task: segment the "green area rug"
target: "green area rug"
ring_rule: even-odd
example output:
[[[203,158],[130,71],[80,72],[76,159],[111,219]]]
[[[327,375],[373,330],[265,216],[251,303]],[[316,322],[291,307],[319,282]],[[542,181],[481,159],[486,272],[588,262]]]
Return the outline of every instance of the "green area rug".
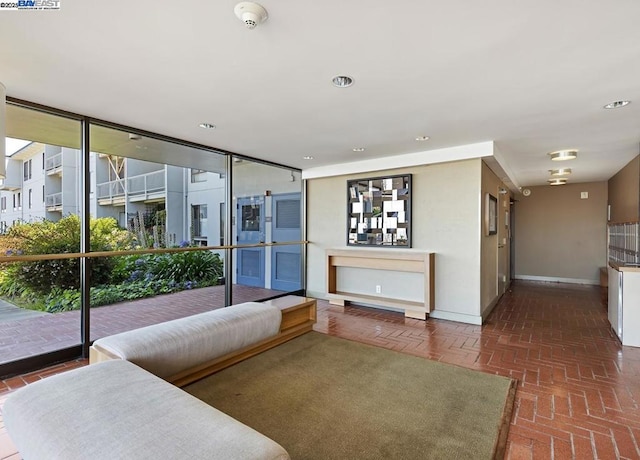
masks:
[[[470,370],[321,334],[311,332],[183,388],[189,393],[262,433],[281,444],[294,459],[489,459],[502,457],[513,403],[515,380]]]

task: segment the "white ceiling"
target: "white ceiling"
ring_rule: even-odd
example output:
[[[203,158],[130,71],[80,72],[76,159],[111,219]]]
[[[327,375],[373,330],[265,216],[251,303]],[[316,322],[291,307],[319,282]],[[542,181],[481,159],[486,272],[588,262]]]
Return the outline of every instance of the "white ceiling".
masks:
[[[534,2],[449,0],[381,1],[259,0],[269,13],[269,20],[250,31],[234,15],[235,0],[185,2],[60,0],[60,11],[0,11],[0,78],[10,96],[302,169],[490,141],[495,141],[502,165],[515,185],[526,186],[545,184],[551,168],[565,166],[573,168],[570,183],[607,180],[640,152],[640,3],[636,0],[539,0]],[[574,147],[580,150],[579,159],[559,165],[549,160],[546,152]],[[351,88],[333,88],[330,78],[339,74],[351,75],[356,81]],[[628,107],[604,111],[604,104],[621,99],[633,100]],[[198,127],[201,122],[214,123],[218,129],[208,131]],[[422,134],[432,137],[427,143],[413,140]],[[363,153],[352,152],[353,147],[366,147]]]

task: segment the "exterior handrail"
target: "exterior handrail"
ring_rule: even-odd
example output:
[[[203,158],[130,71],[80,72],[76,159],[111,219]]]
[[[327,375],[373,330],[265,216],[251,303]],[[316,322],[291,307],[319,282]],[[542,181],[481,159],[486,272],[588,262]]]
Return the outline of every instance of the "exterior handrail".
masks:
[[[22,262],[84,258],[112,257],[121,256],[147,254],[155,254],[187,252],[211,250],[240,249],[256,247],[288,246],[291,245],[306,245],[310,243],[309,241],[294,241],[290,242],[259,243],[244,245],[201,246],[196,247],[176,248],[142,249],[137,250],[115,251],[99,251],[84,253],[68,253],[52,254],[30,255],[10,255],[0,256],[0,263]]]

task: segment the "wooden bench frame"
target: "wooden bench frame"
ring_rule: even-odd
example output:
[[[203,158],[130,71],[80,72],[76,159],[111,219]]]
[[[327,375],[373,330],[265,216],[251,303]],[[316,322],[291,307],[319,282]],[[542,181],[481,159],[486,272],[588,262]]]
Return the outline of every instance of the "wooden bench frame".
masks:
[[[179,387],[185,386],[198,380],[299,336],[312,330],[317,318],[317,307],[315,299],[297,296],[286,296],[264,302],[280,309],[282,313],[280,332],[274,336],[257,343],[222,356],[185,370],[166,379],[169,382]],[[90,346],[90,364],[108,360],[120,358],[97,346]]]

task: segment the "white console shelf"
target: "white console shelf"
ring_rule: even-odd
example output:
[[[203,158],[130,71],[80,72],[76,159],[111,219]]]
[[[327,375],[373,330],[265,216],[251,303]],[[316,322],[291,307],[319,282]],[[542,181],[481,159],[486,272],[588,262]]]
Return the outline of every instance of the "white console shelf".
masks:
[[[424,320],[434,307],[434,266],[435,254],[421,251],[399,251],[394,249],[377,250],[326,249],[327,269],[327,297],[331,304],[344,306],[346,302],[350,301],[395,308],[404,309],[405,316]],[[404,300],[380,296],[346,292],[337,290],[337,267],[359,268],[399,272],[421,273],[424,277],[424,302]]]

